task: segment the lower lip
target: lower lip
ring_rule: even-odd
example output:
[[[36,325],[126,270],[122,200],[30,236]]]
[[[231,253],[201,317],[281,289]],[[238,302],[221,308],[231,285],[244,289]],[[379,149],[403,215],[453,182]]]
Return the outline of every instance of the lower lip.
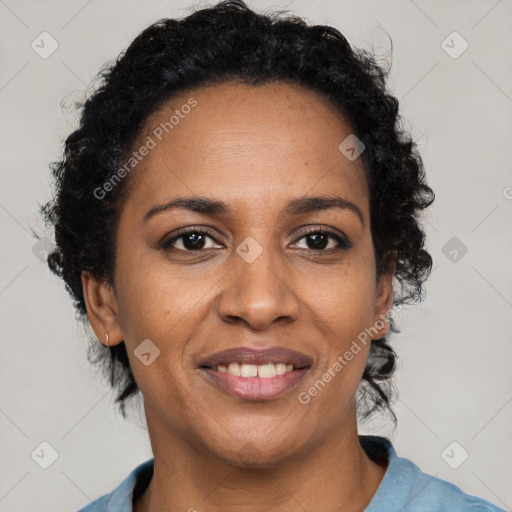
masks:
[[[239,377],[227,372],[221,372],[208,368],[200,368],[210,381],[214,383],[232,395],[247,400],[266,400],[275,398],[295,387],[303,378],[310,368],[297,369],[290,372],[270,378],[250,377]]]

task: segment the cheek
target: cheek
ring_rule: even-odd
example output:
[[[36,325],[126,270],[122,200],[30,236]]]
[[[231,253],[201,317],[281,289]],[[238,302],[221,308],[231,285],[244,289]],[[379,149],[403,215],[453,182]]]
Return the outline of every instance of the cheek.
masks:
[[[367,290],[363,286],[352,292],[348,289],[324,294],[324,310],[318,320],[324,334],[322,352],[315,375],[308,387],[300,390],[302,393],[299,397],[300,403],[308,403],[318,409],[317,416],[323,418],[324,428],[334,428],[342,422],[355,402],[355,396],[367,363],[371,339],[367,332],[371,324],[372,301],[367,297],[371,296],[371,289]]]
[[[185,281],[176,270],[171,272],[169,266],[148,262],[138,265],[127,262],[119,262],[118,282],[119,298],[119,318],[122,328],[126,329],[127,335],[131,337],[154,338],[163,344],[174,330],[179,328],[190,312],[194,309],[205,294],[205,280],[197,280],[189,278]]]
[[[308,293],[302,293],[303,297],[307,300],[308,308],[320,317],[337,334],[344,339],[356,336],[372,323],[375,307],[375,291],[374,274],[368,270],[368,265],[361,259],[355,257],[336,270],[329,269],[325,274],[316,274],[314,279],[306,278],[304,282],[304,292],[307,288]]]
[[[324,343],[318,371],[325,379],[331,391],[339,395],[342,391],[345,396],[349,390],[355,391],[358,385],[366,364],[371,340],[369,330],[373,324],[375,307],[374,300],[375,291],[374,276],[362,259],[358,261],[354,259],[337,272],[331,272],[322,278],[318,278],[309,284],[307,307],[312,313],[312,319],[323,333]]]
[[[194,286],[186,287],[179,283],[169,275],[164,275],[156,266],[132,265],[129,271],[123,272],[124,265],[129,263],[120,261],[118,287],[119,322],[122,330],[132,372],[145,400],[155,406],[155,400],[164,403],[172,410],[180,410],[186,400],[187,392],[185,382],[186,377],[182,363],[183,351],[192,334],[193,324],[198,321],[194,316],[194,306],[201,296]]]
[[[215,293],[215,282],[219,280],[211,278],[211,283],[204,277],[184,276],[184,272],[171,271],[170,265],[149,260],[142,264],[138,264],[127,258],[120,258],[118,266],[117,281],[119,321],[135,378],[144,395],[153,393],[152,388],[160,386],[159,393],[165,393],[165,389],[175,389],[175,394],[180,395],[179,384],[186,378],[185,371],[187,364],[185,358],[187,348],[205,317],[205,313],[211,305],[211,294]],[[136,357],[141,351],[143,341],[158,356],[150,366],[146,366]],[[145,340],[150,340],[154,347]]]

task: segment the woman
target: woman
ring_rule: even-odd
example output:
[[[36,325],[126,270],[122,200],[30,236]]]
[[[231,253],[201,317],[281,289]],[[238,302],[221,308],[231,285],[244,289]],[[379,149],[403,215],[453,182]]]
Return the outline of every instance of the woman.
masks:
[[[116,489],[80,510],[107,512],[313,510],[352,512],[502,510],[488,502],[465,493],[450,483],[425,474],[409,460],[398,457],[388,438],[358,435],[357,419],[388,407],[395,356],[386,339],[397,307],[422,300],[422,286],[432,267],[418,215],[434,201],[416,148],[398,122],[398,101],[385,90],[385,74],[368,54],[353,49],[336,29],[308,25],[297,17],[262,16],[248,9],[242,1],[230,1],[197,12],[181,20],[162,20],[142,32],[118,60],[102,72],[100,87],[84,104],[79,128],[67,138],[64,158],[55,164],[56,196],[42,211],[56,231],[56,250],[48,257],[51,270],[63,278],[80,315],[96,333],[99,360],[108,369],[123,415],[125,401],[141,391],[154,458],[136,467]]]

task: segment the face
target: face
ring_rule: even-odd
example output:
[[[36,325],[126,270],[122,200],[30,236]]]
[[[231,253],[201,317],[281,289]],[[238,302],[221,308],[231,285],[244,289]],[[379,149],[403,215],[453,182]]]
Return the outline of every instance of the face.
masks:
[[[370,226],[368,190],[361,159],[348,160],[337,147],[352,131],[340,113],[320,95],[299,86],[280,83],[258,87],[229,83],[195,89],[172,99],[148,119],[134,151],[146,143],[152,147],[133,170],[119,219],[113,289],[103,283],[87,299],[90,321],[100,340],[109,332],[109,345],[125,341],[134,376],[142,393],[149,427],[170,439],[182,439],[201,451],[240,466],[255,460],[264,468],[308,453],[355,420],[354,397],[367,360],[369,344],[360,344],[360,351],[338,371],[335,365],[364,330],[374,325],[391,306],[391,277],[385,274],[377,283]],[[202,368],[206,358],[220,351],[237,348],[259,350],[275,346],[299,352],[310,366],[271,378],[260,386],[265,379],[251,376],[252,388],[230,373]],[[157,209],[176,199],[194,196],[221,203],[223,208],[206,203]],[[324,385],[311,394],[307,391],[324,376]],[[84,278],[84,287],[93,290],[97,282]],[[172,127],[160,133],[173,114]],[[385,335],[387,324],[373,338]],[[229,390],[217,381],[232,383]],[[327,203],[325,197],[344,201]],[[311,196],[325,200],[307,201]]]

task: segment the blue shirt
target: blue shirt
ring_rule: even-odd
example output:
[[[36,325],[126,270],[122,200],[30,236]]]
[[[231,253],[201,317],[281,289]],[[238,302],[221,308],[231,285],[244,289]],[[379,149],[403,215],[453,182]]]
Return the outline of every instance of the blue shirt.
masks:
[[[378,436],[366,436],[360,435],[359,439],[366,453],[373,459],[385,458],[389,462],[385,474],[373,498],[364,512],[504,512],[506,511],[483,499],[465,493],[458,487],[446,481],[424,473],[410,460],[398,457],[390,441],[386,438]],[[154,459],[149,459],[136,467],[114,491],[97,499],[77,512],[133,512],[132,499],[142,494],[148,486],[152,476]]]

